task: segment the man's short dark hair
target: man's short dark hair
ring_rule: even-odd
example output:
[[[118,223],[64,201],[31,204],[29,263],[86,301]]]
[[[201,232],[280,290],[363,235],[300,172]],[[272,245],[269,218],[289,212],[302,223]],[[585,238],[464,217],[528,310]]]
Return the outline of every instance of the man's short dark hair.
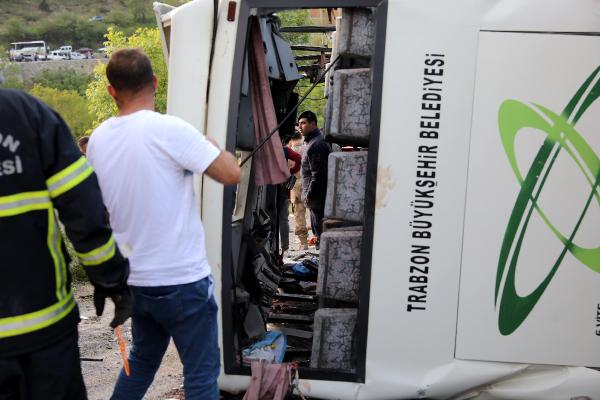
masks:
[[[291,140],[297,140],[302,139],[302,136],[300,132],[296,131],[291,135]]]
[[[133,48],[123,49],[118,50],[112,54],[106,68],[106,73],[109,83],[118,91],[127,91],[136,93],[148,86],[153,84],[153,72],[150,60],[141,49]]]
[[[315,113],[309,110],[307,110],[303,112],[298,116],[298,121],[303,118],[306,118],[308,122],[315,122],[313,123],[317,124],[317,117]]]

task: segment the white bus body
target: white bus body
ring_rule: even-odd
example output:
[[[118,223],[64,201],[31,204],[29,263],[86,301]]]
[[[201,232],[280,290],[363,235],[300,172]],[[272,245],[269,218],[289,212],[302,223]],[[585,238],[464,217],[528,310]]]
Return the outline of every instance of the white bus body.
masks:
[[[249,15],[284,8],[374,7],[378,21],[371,118],[377,119],[376,161],[371,189],[376,193],[369,237],[372,253],[359,313],[364,351],[353,379],[318,371],[300,371],[300,390],[305,396],[329,399],[585,399],[600,399],[600,305],[598,181],[600,108],[597,99],[600,59],[600,18],[597,1],[523,0],[417,0],[321,0],[253,0],[221,1],[219,11],[213,10],[213,0],[197,0],[174,9],[155,3],[165,45],[169,71],[168,112],[186,120],[234,151],[241,63]],[[198,195],[206,236],[207,254],[216,279],[216,296],[221,307],[220,321],[223,370],[219,380],[222,390],[243,391],[251,381],[248,374],[231,366],[231,313],[222,303],[231,304],[231,259],[224,250],[231,220],[222,213],[231,196],[210,179],[200,179]],[[426,249],[422,259],[416,249]],[[245,195],[241,184],[238,195]]]
[[[42,60],[47,60],[47,49],[45,41],[29,41],[27,42],[14,42],[10,44],[9,51],[9,59],[12,61],[21,61],[23,57],[21,57],[20,52],[22,49],[26,48],[30,49],[35,48],[36,58]]]

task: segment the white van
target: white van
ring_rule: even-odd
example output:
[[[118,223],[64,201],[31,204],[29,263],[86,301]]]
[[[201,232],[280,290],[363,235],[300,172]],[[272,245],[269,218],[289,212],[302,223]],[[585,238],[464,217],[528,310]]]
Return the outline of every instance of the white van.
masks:
[[[196,0],[177,8],[155,3],[169,68],[168,111],[216,138],[222,146],[247,156],[256,145],[248,108],[247,35],[254,16],[261,27],[274,102],[288,99],[299,78],[297,65],[273,14],[287,9],[337,7],[341,13],[336,40],[330,62],[340,58],[329,76],[326,134],[336,143],[357,126],[367,126],[368,136],[359,146],[369,156],[359,169],[335,169],[341,155],[330,156],[331,196],[327,199],[342,208],[356,197],[345,189],[363,188],[358,247],[322,246],[316,295],[290,295],[280,287],[269,288],[264,275],[288,276],[276,268],[268,206],[270,187],[255,185],[253,161],[244,165],[241,185],[224,188],[209,179],[199,178],[198,202],[205,227],[207,252],[216,280],[216,298],[219,303],[222,359],[221,389],[240,392],[250,384],[249,367],[241,363],[243,350],[253,342],[253,332],[276,329],[310,339],[307,348],[288,342],[286,360],[300,364],[299,391],[306,396],[327,399],[599,399],[600,389],[600,248],[599,213],[600,136],[595,133],[600,123],[600,16],[594,1],[567,2],[556,0],[422,1],[380,0],[242,0],[222,2],[216,11],[211,0]],[[322,302],[329,283],[321,281],[333,263],[329,251],[344,260],[348,252],[348,281],[355,278],[356,301]],[[294,299],[319,307],[316,316],[273,320],[272,302]],[[319,312],[324,309],[335,310],[342,320]],[[368,77],[355,87],[351,81],[358,75]],[[337,216],[337,210],[328,210],[325,217]],[[347,110],[364,110],[350,116]]]
[[[60,47],[59,47],[58,51],[59,53],[67,58],[70,58],[71,56],[72,50],[72,46],[68,45],[64,45]]]
[[[48,58],[50,60],[63,60],[67,58],[61,51],[57,50],[54,50],[49,53]]]

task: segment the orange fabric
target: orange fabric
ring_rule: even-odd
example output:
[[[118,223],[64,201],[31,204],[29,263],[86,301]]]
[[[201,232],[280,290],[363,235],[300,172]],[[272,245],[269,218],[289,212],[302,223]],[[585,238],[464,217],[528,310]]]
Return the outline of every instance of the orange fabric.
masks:
[[[124,365],[124,368],[126,376],[130,376],[130,370],[126,349],[126,344],[121,334],[120,330],[120,326],[115,327],[115,331],[117,338],[122,360]]]

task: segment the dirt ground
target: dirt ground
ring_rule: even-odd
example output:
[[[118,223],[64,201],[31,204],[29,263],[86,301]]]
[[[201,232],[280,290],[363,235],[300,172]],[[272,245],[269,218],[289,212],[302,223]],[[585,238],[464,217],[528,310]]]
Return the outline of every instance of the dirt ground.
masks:
[[[122,362],[118,345],[114,331],[108,326],[113,314],[113,306],[111,301],[107,300],[104,315],[100,317],[96,317],[92,297],[93,289],[91,285],[83,283],[75,287],[76,296],[82,318],[79,328],[80,337],[79,342],[82,361],[82,370],[88,393],[89,400],[104,400],[109,399],[122,366]],[[152,400],[180,399],[176,393],[183,383],[182,367],[175,348],[172,341],[145,399]],[[131,324],[128,320],[121,328],[123,336],[126,341],[129,349],[131,338]]]
[[[79,325],[79,343],[82,360],[82,370],[88,393],[89,400],[104,400],[109,399],[122,366],[122,361],[116,337],[113,330],[109,326],[114,307],[111,301],[107,300],[104,315],[100,317],[96,317],[93,302],[93,287],[88,283],[80,283],[75,285],[75,292],[82,320]],[[175,400],[183,399],[182,390],[183,379],[182,368],[175,347],[171,342],[153,382],[145,397],[149,400]],[[285,256],[285,262],[305,252],[299,250],[299,242],[293,231],[293,215],[289,216],[290,235],[290,250]],[[129,320],[120,328],[129,350],[131,345],[131,325]],[[230,396],[222,394],[223,399],[241,398],[241,396]],[[308,251],[316,255],[315,249],[312,245]]]

